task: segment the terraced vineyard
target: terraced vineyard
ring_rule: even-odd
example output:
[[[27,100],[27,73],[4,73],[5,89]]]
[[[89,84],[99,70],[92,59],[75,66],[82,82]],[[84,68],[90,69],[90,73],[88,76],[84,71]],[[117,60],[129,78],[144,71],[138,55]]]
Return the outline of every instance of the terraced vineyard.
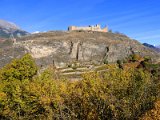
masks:
[[[72,67],[62,68],[56,69],[56,73],[62,78],[63,78],[76,81],[77,80],[82,80],[82,76],[84,75],[82,74],[95,72],[102,73],[109,71],[109,68],[113,67],[117,68],[119,67],[115,64],[109,65],[104,64],[102,65],[91,65],[81,66],[74,68],[76,67]]]

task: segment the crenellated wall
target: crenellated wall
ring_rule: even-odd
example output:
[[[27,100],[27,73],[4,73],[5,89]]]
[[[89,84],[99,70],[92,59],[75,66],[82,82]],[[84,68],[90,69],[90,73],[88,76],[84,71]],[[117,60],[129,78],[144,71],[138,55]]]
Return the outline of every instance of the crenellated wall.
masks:
[[[68,31],[77,31],[81,30],[88,31],[93,31],[104,32],[108,32],[108,28],[107,27],[103,28],[102,29],[100,25],[95,25],[97,26],[92,26],[82,27],[72,26],[68,27]]]

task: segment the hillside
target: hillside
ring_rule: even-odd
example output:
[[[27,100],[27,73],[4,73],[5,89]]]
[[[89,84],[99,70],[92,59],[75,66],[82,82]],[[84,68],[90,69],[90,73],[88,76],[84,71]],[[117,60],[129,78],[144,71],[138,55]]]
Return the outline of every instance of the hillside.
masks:
[[[51,32],[35,34],[17,39],[17,43],[13,43],[9,40],[3,41],[0,45],[0,64],[2,68],[0,71],[0,97],[1,95],[0,104],[0,119],[8,120],[9,119],[39,119],[50,120],[55,119],[70,120],[89,119],[94,120],[99,119],[104,120],[108,119],[123,120],[144,119],[150,116],[155,119],[159,118],[153,105],[159,98],[159,80],[160,76],[159,72],[160,68],[160,64],[153,64],[153,61],[158,61],[160,57],[157,52],[124,35],[111,33],[89,32],[71,32],[53,31]],[[150,112],[151,109],[156,112],[152,115]],[[15,58],[19,58],[21,59],[16,59],[11,62],[10,61]],[[144,56],[150,56],[152,60],[148,57],[141,57]],[[125,62],[123,60],[127,58]],[[3,67],[6,63],[7,65]]]
[[[25,54],[26,53],[30,53],[36,61],[38,65],[42,67],[43,68],[47,67],[48,65],[52,65],[54,64],[57,68],[61,68],[69,66],[76,62],[78,64],[83,66],[86,65],[91,64],[98,65],[102,64],[105,62],[113,63],[118,61],[116,60],[122,60],[132,54],[139,54],[143,56],[151,56],[151,57],[154,61],[158,61],[159,59],[159,54],[152,50],[144,46],[135,40],[133,40],[128,37],[124,35],[111,33],[91,32],[70,32],[54,31],[50,31],[50,32],[35,34],[17,39],[17,43],[8,45],[6,44],[1,44],[0,61],[1,68],[3,66],[14,58],[18,58]]]

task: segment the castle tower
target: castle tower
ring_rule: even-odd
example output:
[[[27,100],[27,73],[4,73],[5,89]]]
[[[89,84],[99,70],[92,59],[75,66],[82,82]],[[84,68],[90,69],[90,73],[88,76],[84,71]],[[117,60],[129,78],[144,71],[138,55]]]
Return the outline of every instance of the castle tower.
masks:
[[[76,26],[69,26],[68,29],[68,31],[72,31],[76,30]]]

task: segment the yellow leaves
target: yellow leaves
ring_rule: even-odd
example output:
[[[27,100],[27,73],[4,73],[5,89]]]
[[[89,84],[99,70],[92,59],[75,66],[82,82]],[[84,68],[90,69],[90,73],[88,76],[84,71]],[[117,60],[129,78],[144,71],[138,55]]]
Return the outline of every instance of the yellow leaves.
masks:
[[[93,72],[88,72],[82,75],[82,76],[84,80],[100,80],[99,75],[99,73]]]
[[[64,100],[60,95],[56,94],[53,99],[54,102],[59,103],[63,103]]]
[[[153,102],[157,98],[156,94],[155,84],[152,80],[151,73],[147,72],[142,69],[131,68],[127,69],[119,69],[116,64],[108,64],[110,65],[105,65],[98,69],[108,69],[105,73],[95,72],[91,72],[83,74],[83,80],[77,81],[58,80],[54,80],[54,75],[53,70],[49,69],[45,71],[39,76],[34,77],[29,80],[27,78],[20,81],[17,79],[10,81],[6,81],[0,82],[0,108],[1,112],[3,116],[8,116],[14,119],[21,117],[21,119],[25,118],[30,119],[52,119],[115,119],[136,119],[135,112],[139,115],[143,113],[141,110],[146,109],[146,105]],[[16,60],[12,66],[9,65],[10,69],[9,71],[5,72],[5,74],[8,73],[9,77],[6,75],[7,79],[13,79],[13,75],[19,76],[24,74],[24,72],[27,72],[27,76],[29,76],[29,70],[23,71],[23,67],[17,67],[21,72],[14,70],[13,66],[16,67],[22,64],[16,64]],[[156,110],[160,108],[158,101],[155,110],[152,110],[151,113],[158,115],[160,113]],[[24,58],[23,61],[26,65],[30,64],[28,59]],[[26,67],[28,70],[28,66],[24,66],[26,70]],[[6,101],[2,103],[1,101]]]
[[[30,55],[28,54],[27,54],[22,57],[23,58],[13,60],[10,64],[6,65],[1,71],[0,79],[8,81],[19,80],[24,80],[26,79],[31,80],[34,75],[36,75],[37,71],[37,67],[34,61]]]
[[[47,96],[41,96],[40,100],[40,104],[45,105],[50,105],[51,101],[51,99]]]
[[[159,99],[156,103],[155,101],[155,105],[153,109],[145,113],[146,114],[139,119],[142,120],[160,120],[160,101]]]
[[[64,91],[64,94],[67,90],[67,87],[65,83],[63,82],[62,81],[59,85],[59,89],[60,87],[62,94]]]
[[[7,98],[7,96],[4,92],[0,92],[0,102],[1,102]]]

